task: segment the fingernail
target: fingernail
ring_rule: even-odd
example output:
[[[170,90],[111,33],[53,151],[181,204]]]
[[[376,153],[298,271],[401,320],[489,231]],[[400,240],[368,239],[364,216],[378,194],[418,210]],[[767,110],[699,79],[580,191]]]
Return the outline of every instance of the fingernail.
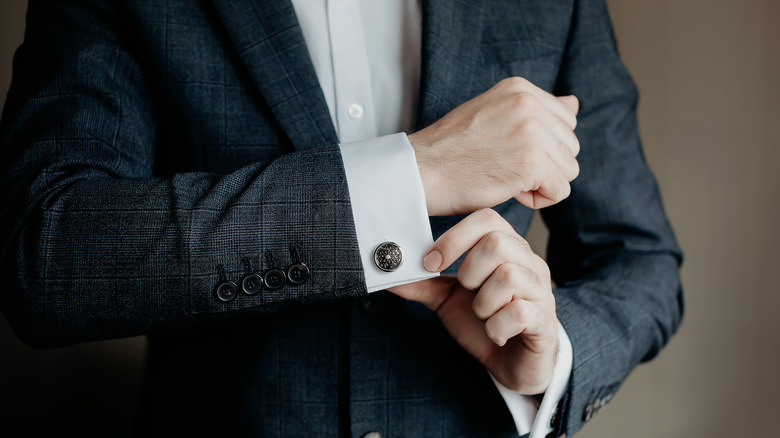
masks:
[[[426,269],[431,272],[438,272],[443,259],[441,253],[437,250],[433,250],[427,254],[423,259],[423,263]]]

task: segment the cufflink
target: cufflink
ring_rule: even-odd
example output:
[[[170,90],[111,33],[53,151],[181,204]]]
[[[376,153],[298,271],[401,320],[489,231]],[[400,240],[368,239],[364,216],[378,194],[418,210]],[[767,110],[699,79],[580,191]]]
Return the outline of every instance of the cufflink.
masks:
[[[374,258],[375,265],[381,270],[387,272],[391,272],[396,270],[403,264],[403,254],[399,245],[393,242],[384,242],[375,249]]]

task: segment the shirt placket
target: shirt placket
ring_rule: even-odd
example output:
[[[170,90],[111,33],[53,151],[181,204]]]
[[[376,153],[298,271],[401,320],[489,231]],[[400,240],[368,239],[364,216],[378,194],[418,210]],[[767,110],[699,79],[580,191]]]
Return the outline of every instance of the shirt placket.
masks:
[[[377,136],[375,125],[373,99],[372,95],[368,57],[358,0],[327,0],[327,8],[335,92],[336,118],[335,122],[341,143],[353,142],[370,139]]]

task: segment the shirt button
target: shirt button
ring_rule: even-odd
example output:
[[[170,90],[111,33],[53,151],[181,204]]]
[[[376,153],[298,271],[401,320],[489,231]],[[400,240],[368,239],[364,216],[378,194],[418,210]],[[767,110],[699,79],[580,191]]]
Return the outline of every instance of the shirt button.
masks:
[[[231,281],[224,281],[218,285],[215,291],[216,297],[223,302],[227,302],[232,300],[236,297],[237,293],[237,285]]]
[[[381,434],[378,432],[370,432],[363,435],[363,438],[383,438]]]
[[[348,108],[347,113],[350,119],[354,120],[358,120],[362,118],[364,114],[364,110],[362,106],[358,104],[353,104]]]

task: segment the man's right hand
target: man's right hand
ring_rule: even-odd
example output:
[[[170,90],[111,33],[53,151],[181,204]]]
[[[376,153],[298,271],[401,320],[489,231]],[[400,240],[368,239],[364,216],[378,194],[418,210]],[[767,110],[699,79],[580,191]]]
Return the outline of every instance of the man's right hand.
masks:
[[[526,206],[537,209],[552,205],[566,198],[570,193],[570,182],[580,173],[576,157],[579,151],[579,143],[574,133],[579,103],[575,96],[555,97],[522,78],[515,77],[502,80],[486,92],[460,105],[435,123],[408,136],[415,153],[423,184],[429,216],[466,213],[493,206],[513,197]]]

